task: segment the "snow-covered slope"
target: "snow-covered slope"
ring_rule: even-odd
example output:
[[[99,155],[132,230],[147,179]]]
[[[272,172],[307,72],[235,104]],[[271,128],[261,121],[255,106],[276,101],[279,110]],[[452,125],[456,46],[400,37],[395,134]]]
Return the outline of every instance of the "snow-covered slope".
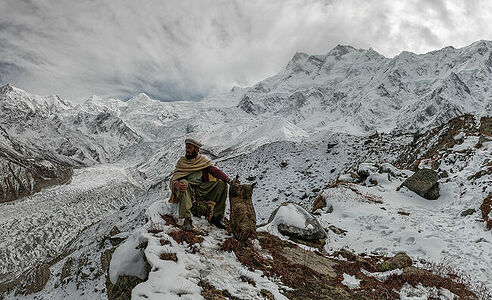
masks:
[[[392,59],[386,58],[371,49],[356,49],[350,46],[339,45],[325,55],[309,55],[298,52],[281,72],[256,84],[247,90],[238,106],[245,111],[256,115],[260,114],[281,115],[301,127],[315,129],[324,127],[344,130],[367,131],[375,130],[388,132],[394,129],[405,130],[414,130],[442,124],[450,119],[465,113],[486,114],[492,113],[492,92],[489,87],[492,83],[492,41],[480,41],[460,49],[450,47],[420,55],[404,52]]]

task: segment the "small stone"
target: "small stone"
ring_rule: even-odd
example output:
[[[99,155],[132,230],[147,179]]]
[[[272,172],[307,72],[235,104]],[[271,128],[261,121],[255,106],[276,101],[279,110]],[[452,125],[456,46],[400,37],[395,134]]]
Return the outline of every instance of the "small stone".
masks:
[[[248,181],[255,181],[256,180],[256,176],[250,176],[246,178]]]
[[[475,213],[476,211],[477,210],[471,208],[466,210],[462,212],[461,211],[461,216],[463,216],[463,217],[471,215]]]
[[[447,171],[445,170],[440,173],[439,174],[439,178],[445,178],[449,177],[449,175]]]
[[[265,289],[262,289],[260,292],[263,297],[269,300],[275,300],[275,298],[273,294],[269,291]]]
[[[342,235],[346,235],[344,234],[348,231],[339,228],[333,225],[330,225],[328,228],[333,232],[336,234]]]

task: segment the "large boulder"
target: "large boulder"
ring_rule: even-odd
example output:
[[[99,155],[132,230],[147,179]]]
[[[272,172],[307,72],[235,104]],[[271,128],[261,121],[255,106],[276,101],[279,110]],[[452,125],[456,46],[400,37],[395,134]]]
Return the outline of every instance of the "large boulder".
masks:
[[[301,206],[295,203],[287,202],[282,204],[276,209],[274,210],[269,219],[268,223],[276,226],[281,234],[292,238],[313,243],[315,243],[326,238],[326,233],[324,229],[315,217]]]
[[[403,182],[402,185],[424,198],[430,200],[436,200],[439,196],[438,173],[430,169],[424,168],[414,173],[414,174]]]

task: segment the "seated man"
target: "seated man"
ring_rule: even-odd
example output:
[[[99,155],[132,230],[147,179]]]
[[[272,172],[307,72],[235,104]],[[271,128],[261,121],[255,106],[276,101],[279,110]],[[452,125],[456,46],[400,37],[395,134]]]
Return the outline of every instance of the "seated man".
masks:
[[[186,155],[178,160],[177,164],[170,182],[171,194],[170,203],[178,203],[178,209],[179,219],[184,218],[183,229],[187,231],[191,231],[193,227],[191,218],[192,196],[192,192],[201,199],[214,201],[215,205],[212,219],[212,223],[221,229],[225,229],[226,227],[222,220],[224,216],[225,211],[228,188],[226,183],[231,184],[232,180],[225,174],[216,167],[212,165],[210,161],[199,153],[199,148],[203,145],[194,139],[186,139],[185,142]]]

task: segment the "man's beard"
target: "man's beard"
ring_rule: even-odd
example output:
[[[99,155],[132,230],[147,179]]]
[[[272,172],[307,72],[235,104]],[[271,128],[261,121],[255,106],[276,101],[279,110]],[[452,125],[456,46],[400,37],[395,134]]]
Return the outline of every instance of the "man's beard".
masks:
[[[188,155],[187,153],[185,156],[186,159],[192,159],[197,157],[198,152],[195,150],[191,153],[193,154]]]

